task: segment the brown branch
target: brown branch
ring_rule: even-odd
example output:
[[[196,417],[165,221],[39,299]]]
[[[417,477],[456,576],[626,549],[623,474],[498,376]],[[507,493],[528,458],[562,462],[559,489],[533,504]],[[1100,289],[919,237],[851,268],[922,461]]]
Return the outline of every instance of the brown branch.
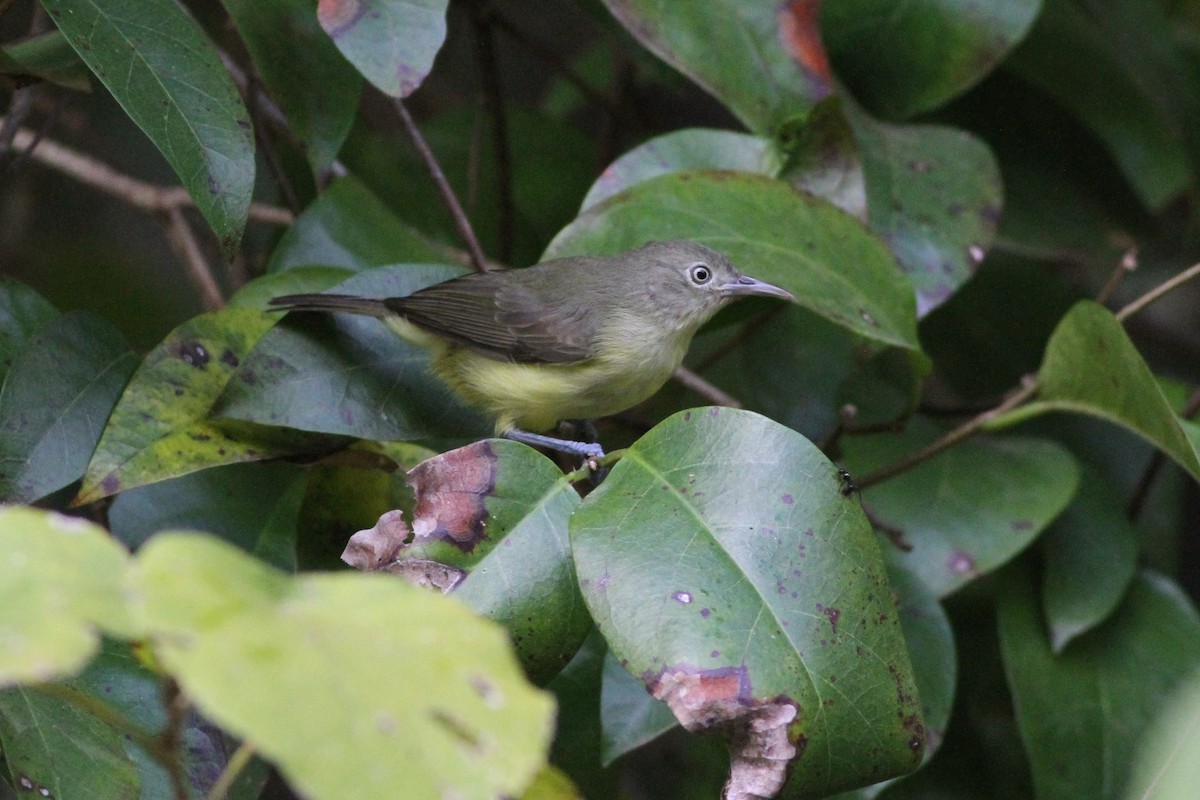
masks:
[[[248,741],[243,741],[229,759],[220,775],[209,791],[205,800],[225,800],[233,785],[249,763],[255,754],[255,746]]]
[[[211,311],[224,307],[225,299],[204,255],[181,209],[177,205],[167,209],[161,214],[171,246],[182,259],[187,268],[187,272],[193,284],[198,291],[204,308]]]
[[[1132,315],[1137,313],[1178,287],[1200,275],[1200,263],[1197,263],[1166,281],[1150,290],[1115,313],[1117,320],[1123,322]]]
[[[432,151],[401,98],[395,98],[393,102],[407,135],[419,155],[454,221],[456,227],[470,254],[471,266],[478,272],[489,271],[490,268],[463,208],[443,172]]]
[[[1097,294],[1096,302],[1104,304],[1110,299],[1125,276],[1138,268],[1137,249],[1133,246],[1125,252],[1106,283]]]
[[[498,217],[498,259],[503,262],[511,262],[514,233],[515,213],[512,190],[512,170],[507,121],[503,99],[503,92],[499,77],[499,66],[494,48],[493,16],[490,8],[480,1],[471,5],[479,53],[479,69],[482,92],[483,106],[491,122],[492,142],[496,169],[496,193]]]
[[[686,367],[681,366],[675,369],[673,377],[684,386],[700,395],[715,404],[735,408],[742,408],[743,404],[737,399],[712,384],[699,375]]]

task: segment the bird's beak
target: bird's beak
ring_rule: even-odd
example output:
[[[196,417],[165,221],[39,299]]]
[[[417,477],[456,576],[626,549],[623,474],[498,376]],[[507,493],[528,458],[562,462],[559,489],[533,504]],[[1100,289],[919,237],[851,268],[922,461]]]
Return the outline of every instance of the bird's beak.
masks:
[[[745,276],[740,276],[736,282],[726,283],[720,287],[721,294],[726,297],[759,296],[775,297],[794,302],[794,297],[790,292],[774,285]]]

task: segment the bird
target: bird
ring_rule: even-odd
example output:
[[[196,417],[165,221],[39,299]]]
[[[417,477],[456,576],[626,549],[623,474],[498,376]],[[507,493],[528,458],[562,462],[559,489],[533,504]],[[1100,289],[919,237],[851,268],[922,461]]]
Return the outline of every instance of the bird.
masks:
[[[558,438],[544,434],[563,420],[588,420],[624,411],[653,395],[679,367],[697,330],[719,310],[740,297],[761,296],[795,300],[788,290],[741,274],[723,254],[691,240],[655,241],[612,257],[574,256],[551,259],[526,268],[465,274],[400,297],[375,298],[333,293],[291,294],[270,299],[271,310],[347,313],[377,317],[402,338],[431,351],[431,369],[457,396],[491,416],[499,436],[593,460],[605,455],[600,444]]]

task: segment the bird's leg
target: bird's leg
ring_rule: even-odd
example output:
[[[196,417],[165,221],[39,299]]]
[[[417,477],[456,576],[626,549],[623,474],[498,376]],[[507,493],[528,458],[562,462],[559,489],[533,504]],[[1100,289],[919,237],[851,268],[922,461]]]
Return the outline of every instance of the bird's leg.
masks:
[[[565,423],[570,426],[578,435],[579,440],[586,442],[599,442],[599,434],[595,425],[590,419],[573,419]]]
[[[604,457],[604,451],[598,443],[569,440],[534,433],[515,428],[510,428],[502,432],[503,437],[532,446],[540,446],[583,458],[589,461]]]

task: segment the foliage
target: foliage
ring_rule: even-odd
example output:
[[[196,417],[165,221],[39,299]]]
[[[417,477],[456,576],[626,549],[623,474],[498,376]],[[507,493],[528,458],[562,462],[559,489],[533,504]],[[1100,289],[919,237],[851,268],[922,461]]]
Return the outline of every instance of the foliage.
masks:
[[[44,1],[0,3],[0,215],[0,666],[0,796],[234,798],[648,797],[1183,798],[1194,789],[1200,634],[1195,516],[1200,457],[1196,273],[1200,114],[1200,4],[1189,0],[879,2],[398,0]],[[743,272],[789,289],[795,304],[751,299],[725,310],[698,335],[679,378],[642,406],[599,424],[609,455],[591,470],[488,435],[489,424],[431,377],[426,354],[371,319],[269,313],[271,297],[308,291],[398,296],[470,270],[577,254],[611,254],[664,238],[691,238],[726,253]]]

